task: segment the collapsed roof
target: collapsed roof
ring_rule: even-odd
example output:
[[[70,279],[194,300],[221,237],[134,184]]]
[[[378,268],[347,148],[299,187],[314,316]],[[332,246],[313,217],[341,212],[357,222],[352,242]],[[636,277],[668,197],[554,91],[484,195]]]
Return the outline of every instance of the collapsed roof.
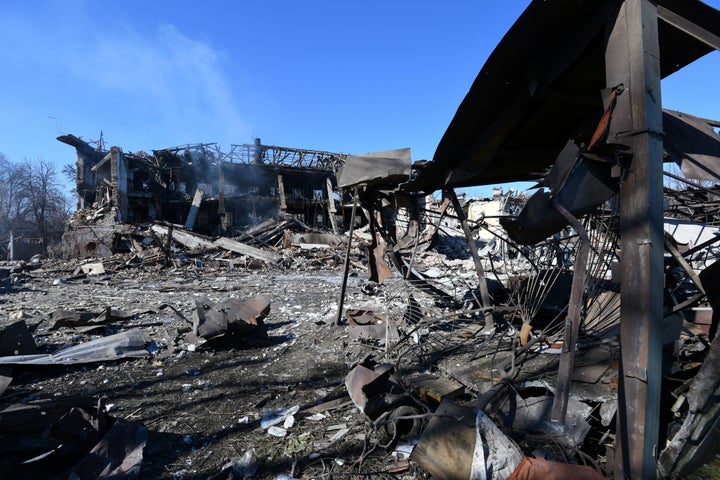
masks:
[[[601,92],[606,88],[605,55],[606,26],[622,2],[603,0],[580,1],[533,1],[493,51],[472,85],[443,136],[431,161],[423,167],[408,189],[432,191],[446,187],[462,187],[515,181],[538,180],[555,161],[569,138],[579,145],[588,144],[604,110]],[[665,78],[720,46],[720,12],[698,0],[658,0],[660,56],[660,77]],[[668,122],[664,128],[673,128],[674,123]]]

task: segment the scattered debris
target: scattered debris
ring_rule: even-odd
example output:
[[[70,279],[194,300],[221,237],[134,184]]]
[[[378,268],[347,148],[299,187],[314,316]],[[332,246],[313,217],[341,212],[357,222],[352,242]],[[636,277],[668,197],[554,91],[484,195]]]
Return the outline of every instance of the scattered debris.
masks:
[[[640,302],[626,293],[635,273],[625,260],[636,244],[663,253],[661,307],[653,329],[658,377],[657,464],[661,477],[685,477],[718,452],[718,281],[720,187],[697,182],[716,181],[720,123],[672,111],[662,111],[666,159],[679,163],[682,174],[665,173],[680,186],[665,188],[666,208],[659,243],[642,240],[628,249],[618,195],[638,152],[625,142],[656,130],[615,131],[629,106],[624,83],[603,90],[604,74],[605,1],[573,6],[533,2],[499,49],[519,52],[515,63],[493,53],[488,67],[511,71],[507,79],[481,73],[443,138],[433,161],[412,162],[409,148],[356,156],[261,145],[236,145],[226,154],[211,143],[134,153],[97,148],[70,134],[58,139],[76,148],[78,209],[67,224],[59,259],[32,258],[0,264],[0,462],[12,476],[86,478],[323,478],[378,474],[407,479],[429,475],[439,479],[604,479],[617,473],[618,443],[634,448],[646,441],[622,428],[630,404],[646,407],[626,391],[626,382],[648,382],[650,365],[627,365],[627,307]],[[567,65],[546,70],[527,96],[527,71],[537,71],[523,32],[539,18],[577,28]],[[707,51],[696,44],[720,13],[691,0],[683,12],[697,22],[702,11],[710,20],[693,35],[664,36],[663,75]],[[454,188],[481,183],[535,179],[541,189],[531,197],[497,188],[489,199],[467,199]],[[659,1],[662,35],[674,28],[673,2]],[[534,26],[540,47],[557,52],[556,43]],[[572,103],[557,92],[568,91],[587,100]],[[442,189],[440,200],[425,194]],[[597,53],[581,62],[580,52]]]
[[[117,478],[130,479],[139,478],[142,459],[148,433],[146,427],[120,418],[115,419],[106,414],[102,402],[90,397],[77,397],[57,400],[35,401],[22,404],[11,404],[0,409],[0,437],[4,446],[0,454],[4,475],[13,478],[81,478],[94,479]]]

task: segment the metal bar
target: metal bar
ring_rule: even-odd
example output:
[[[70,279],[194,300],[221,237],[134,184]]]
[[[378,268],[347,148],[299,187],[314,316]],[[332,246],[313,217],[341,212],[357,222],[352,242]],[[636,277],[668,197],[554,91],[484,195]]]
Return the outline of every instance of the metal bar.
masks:
[[[343,313],[344,298],[346,289],[350,262],[350,254],[355,221],[357,202],[358,204],[358,186],[354,186],[353,195],[353,204],[351,212],[350,226],[348,232],[348,243],[346,251],[341,289],[340,295],[338,301],[338,309],[335,324],[340,325]]]
[[[625,89],[619,96],[609,129],[608,142],[625,143],[632,148],[633,157],[626,165],[620,191],[621,217],[621,281],[620,364],[614,478],[656,479],[656,456],[658,450],[663,316],[663,258],[664,250],[662,206],[663,197],[662,180],[662,137],[656,133],[662,131],[662,119],[660,89],[660,71],[657,8],[652,0],[625,0],[618,8],[617,16],[609,19],[605,57],[607,86],[624,85]],[[625,132],[638,132],[628,137]]]
[[[685,272],[690,278],[695,285],[702,294],[706,293],[698,275],[694,270],[687,262],[682,255],[667,237],[665,239],[665,246],[670,253],[673,258],[677,263]]]
[[[466,217],[454,190],[450,187],[447,192],[457,216],[461,223],[468,247],[471,253],[475,266],[478,278],[480,294],[483,308],[491,306],[490,297],[484,272],[478,252],[477,247],[472,237],[472,234]],[[493,319],[491,311],[486,311],[485,315],[486,327],[492,326]]]
[[[551,421],[564,425],[566,417],[568,400],[570,391],[576,345],[581,321],[581,313],[583,305],[583,297],[587,276],[587,266],[590,247],[589,239],[586,230],[579,220],[560,204],[557,200],[553,198],[552,205],[570,224],[579,234],[579,245],[575,260],[572,284],[567,314],[565,324],[565,330],[556,383],[556,387],[551,414]]]
[[[699,183],[693,181],[686,178],[681,177],[671,173],[672,172],[664,171],[664,175],[704,191],[711,194],[716,195],[718,192],[718,190],[705,187]]]
[[[657,14],[660,19],[672,26],[696,39],[710,47],[716,50],[720,50],[720,37],[719,37],[681,16],[662,6],[657,6]]]
[[[713,237],[708,240],[690,249],[683,253],[683,257],[691,257],[695,253],[720,241],[720,237]]]

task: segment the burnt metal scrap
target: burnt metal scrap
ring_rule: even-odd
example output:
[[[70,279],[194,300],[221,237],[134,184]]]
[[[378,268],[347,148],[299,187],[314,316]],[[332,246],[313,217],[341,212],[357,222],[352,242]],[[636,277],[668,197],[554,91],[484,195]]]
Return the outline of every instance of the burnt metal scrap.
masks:
[[[12,478],[72,478],[101,479],[110,478],[131,480],[139,478],[143,452],[148,436],[147,428],[139,424],[110,416],[106,411],[102,400],[88,397],[78,397],[9,405],[0,409],[0,438],[4,444],[0,456],[3,466],[3,475]]]
[[[404,282],[419,289],[405,307],[389,314],[349,308],[346,313],[349,333],[366,327],[374,333],[350,336],[356,343],[383,347],[382,362],[393,362],[393,382],[382,389],[370,388],[381,375],[360,365],[345,379],[354,402],[377,429],[387,425],[388,419],[424,422],[411,428],[424,432],[412,459],[439,478],[475,478],[455,466],[470,465],[477,443],[472,416],[484,410],[522,452],[539,451],[550,441],[557,450],[543,453],[544,458],[567,459],[581,463],[593,458],[592,468],[575,471],[576,466],[540,464],[546,460],[531,458],[515,465],[521,471],[536,469],[536,473],[525,478],[543,478],[551,471],[560,478],[600,478],[611,473],[617,407],[620,344],[621,300],[619,285],[619,217],[612,200],[573,225],[531,246],[518,245],[496,224],[490,225],[487,211],[469,222],[472,241],[479,253],[492,303],[484,304],[477,286],[478,278],[459,217],[446,209],[441,221],[426,221],[417,238],[435,230],[435,247],[401,252],[399,266],[409,265],[421,282],[405,278],[401,269],[383,283],[402,277]],[[712,350],[707,347],[717,327],[704,306],[717,297],[702,285],[712,285],[718,239],[717,228],[679,218],[664,221],[667,234],[665,261],[665,317],[661,340],[667,353],[663,375],[668,386],[662,393],[667,410],[660,428],[673,447],[661,455],[665,476],[686,475],[716,452],[714,395],[698,393],[717,388],[707,374],[681,379],[695,361],[713,364]],[[450,399],[475,406],[460,414],[448,414],[440,402]],[[434,384],[415,382],[418,369],[430,370],[445,380]],[[578,277],[580,248],[587,249],[583,261],[587,273],[581,287],[571,286]],[[410,225],[408,218],[394,212],[399,238]],[[569,351],[567,324],[576,315],[576,337]],[[386,343],[387,325],[393,325],[398,341]],[[503,205],[497,198],[465,204]],[[709,401],[696,405],[686,400],[700,395]],[[367,290],[366,295],[382,295],[382,286]],[[410,405],[416,409],[404,416],[395,412]],[[391,236],[386,235],[388,253],[396,249]],[[422,284],[429,284],[444,294],[434,294]],[[573,360],[568,368],[563,369],[564,355]],[[440,214],[440,206],[427,212],[429,217]],[[420,308],[414,298],[427,294]],[[461,442],[463,428],[469,431]],[[445,385],[451,378],[455,387]]]
[[[382,464],[380,470],[411,474],[421,469],[439,478],[469,478],[470,473],[496,479],[501,470],[533,478],[597,478],[608,476],[616,430],[620,305],[617,277],[619,219],[609,206],[582,220],[589,247],[587,280],[581,303],[581,320],[568,393],[566,419],[562,428],[551,420],[571,290],[580,238],[570,227],[535,245],[516,245],[502,230],[495,216],[510,214],[522,206],[522,195],[498,193],[493,199],[458,200],[485,276],[489,305],[482,300],[476,267],[460,218],[447,201],[396,203],[387,191],[375,233],[386,243],[384,256],[392,275],[379,284],[361,279],[369,261],[363,242],[371,242],[368,224],[355,230],[349,256],[350,272],[345,314],[347,326],[331,327],[343,247],[330,237],[326,248],[303,249],[325,237],[283,238],[270,222],[256,231],[291,242],[282,255],[295,269],[315,272],[313,251],[334,260],[313,274],[334,280],[325,292],[310,292],[311,297],[325,297],[325,307],[312,315],[313,323],[301,325],[295,318],[311,313],[305,303],[289,309],[286,291],[292,286],[305,289],[306,279],[293,277],[284,285],[279,278],[289,273],[243,269],[237,257],[200,235],[180,229],[172,248],[183,247],[165,269],[162,249],[169,231],[159,232],[144,248],[157,248],[156,260],[132,261],[133,255],[70,262],[61,274],[47,262],[15,280],[53,285],[52,278],[63,277],[56,289],[110,284],[109,290],[157,288],[148,303],[79,310],[55,307],[33,334],[45,340],[104,334],[98,345],[124,337],[138,327],[155,333],[143,338],[136,351],[144,356],[127,369],[133,377],[157,365],[165,365],[166,373],[177,359],[187,358],[191,365],[179,379],[157,377],[158,385],[175,380],[183,393],[217,366],[214,359],[225,354],[224,362],[267,365],[306,350],[319,362],[339,336],[342,340],[339,392],[302,406],[291,425],[258,431],[288,445],[320,436],[309,417],[327,416],[325,425],[336,427],[312,444],[322,454],[364,432],[377,453],[402,446],[413,451],[409,457]],[[714,419],[713,403],[693,403],[710,388],[709,375],[694,375],[706,356],[710,319],[694,274],[713,303],[711,266],[716,228],[679,219],[668,219],[665,228],[669,235],[667,261],[668,330],[666,343],[676,353],[667,360],[668,421],[662,431],[704,432]],[[695,460],[711,450],[709,444],[694,445],[676,438],[683,467],[668,466],[668,471],[693,468]],[[21,329],[8,332],[9,345],[21,345],[31,334]],[[298,349],[292,345],[313,327],[323,332]],[[241,373],[242,381],[266,383],[269,367],[257,378]],[[264,299],[245,292],[261,285],[271,294]],[[10,380],[33,366],[13,363]],[[312,390],[301,377],[294,397]],[[243,440],[262,443],[250,429],[242,431]],[[245,274],[242,286],[230,285],[227,278]],[[170,306],[180,297],[185,302],[185,314]],[[118,357],[92,357],[103,364],[120,361]],[[300,404],[286,397],[275,409]],[[197,419],[205,409],[217,411],[218,405],[201,404]],[[278,322],[295,335],[277,335]],[[166,291],[182,295],[164,297],[159,307],[156,297]],[[92,345],[77,344],[79,351],[94,351]],[[348,417],[360,426],[353,436]],[[392,223],[397,241],[385,232]],[[360,201],[379,197],[358,194]],[[57,357],[75,351],[57,350]],[[235,416],[237,400],[229,403]],[[409,214],[407,205],[422,213]],[[98,363],[84,363],[92,371]],[[261,459],[254,468],[265,469]]]
[[[432,159],[407,186],[407,191],[450,190],[454,187],[540,178],[549,166],[556,164],[546,184],[553,187],[549,195],[539,194],[514,237],[521,243],[534,244],[569,223],[582,239],[574,244],[587,248],[593,227],[581,224],[579,218],[611,196],[613,189],[620,192],[610,209],[617,209],[619,231],[616,251],[622,252],[615,273],[596,279],[615,282],[620,295],[619,310],[620,351],[617,398],[617,435],[610,455],[613,473],[618,478],[656,478],[657,456],[667,430],[661,413],[664,369],[671,356],[662,346],[677,342],[682,319],[677,314],[704,296],[703,289],[677,302],[674,295],[684,290],[671,279],[663,282],[667,270],[664,255],[662,179],[663,133],[669,136],[665,152],[676,161],[713,171],[717,136],[709,121],[679,121],[674,113],[663,114],[659,96],[661,79],[719,47],[720,12],[700,2],[628,0],[621,2],[596,1],[577,3],[532,2],[491,55],[460,106]],[[578,315],[582,316],[588,277],[580,274],[588,265],[585,256],[575,252],[574,280],[567,309],[567,330],[559,346],[563,359],[560,363],[555,398],[565,398],[575,353]],[[583,179],[599,175],[577,163],[569,168],[557,159],[568,140],[587,146],[582,161],[598,169],[609,192],[590,201],[593,188],[583,188]],[[674,267],[691,275],[680,254],[668,248]],[[704,142],[687,141],[700,132]],[[551,419],[563,426],[554,407]],[[483,284],[482,271],[477,267],[479,282]],[[546,218],[553,227],[544,231]]]
[[[196,307],[193,313],[193,329],[184,339],[189,343],[195,343],[213,345],[223,342],[231,342],[233,337],[242,337],[246,340],[251,337],[255,342],[268,342],[267,331],[263,321],[270,311],[270,301],[266,298],[256,298],[243,301],[231,298],[218,303],[212,301],[206,297],[195,299]]]

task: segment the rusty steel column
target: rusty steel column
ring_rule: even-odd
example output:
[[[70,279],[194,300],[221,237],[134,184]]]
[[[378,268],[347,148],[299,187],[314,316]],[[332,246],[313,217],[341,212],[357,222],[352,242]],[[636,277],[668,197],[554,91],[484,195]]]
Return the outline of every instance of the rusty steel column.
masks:
[[[663,257],[664,249],[662,203],[662,124],[657,6],[650,0],[625,0],[619,7],[617,16],[608,21],[605,58],[607,86],[612,87],[622,85],[624,90],[618,96],[607,139],[608,143],[622,143],[632,147],[632,159],[623,166],[620,191],[621,213],[621,321],[620,335],[621,349],[614,479],[655,479],[658,444],[662,353],[661,334],[663,318]]]

